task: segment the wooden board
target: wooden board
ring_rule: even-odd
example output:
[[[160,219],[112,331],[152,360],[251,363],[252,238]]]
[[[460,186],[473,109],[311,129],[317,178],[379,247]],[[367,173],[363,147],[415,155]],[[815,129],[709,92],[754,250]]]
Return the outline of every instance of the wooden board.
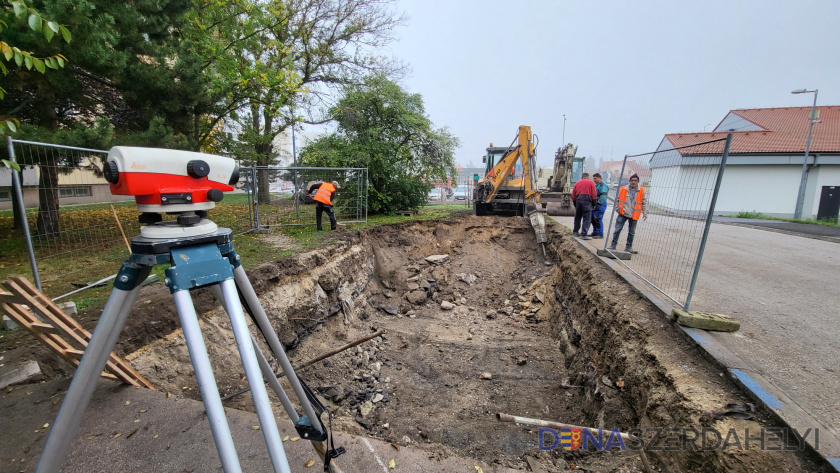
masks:
[[[86,330],[72,317],[67,314],[23,277],[15,276],[1,284],[8,292],[0,292],[0,309],[46,345],[74,366],[78,366],[81,358],[91,338],[91,334]],[[151,384],[122,359],[111,353],[106,364],[108,372],[103,372],[103,377],[120,380],[135,386],[156,389]]]

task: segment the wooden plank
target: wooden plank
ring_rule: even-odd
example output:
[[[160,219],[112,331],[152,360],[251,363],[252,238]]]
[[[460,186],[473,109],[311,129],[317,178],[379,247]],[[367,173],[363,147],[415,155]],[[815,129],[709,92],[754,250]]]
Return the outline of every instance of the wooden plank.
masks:
[[[39,322],[32,322],[31,325],[32,328],[43,334],[60,334],[60,332],[57,328],[52,325]]]
[[[0,308],[38,339],[63,358],[74,366],[78,366],[78,361],[66,353],[66,343],[56,335],[47,334],[43,334],[31,327],[32,321],[32,315],[27,311],[18,305],[0,304]]]
[[[3,305],[17,314],[15,318],[40,340],[72,364],[77,367],[91,337],[90,333],[84,329],[78,321],[68,315],[23,277],[15,276],[9,281],[4,281],[3,285],[12,292],[14,303]],[[153,386],[127,363],[112,352],[105,364],[111,373],[102,372],[103,377],[119,379],[129,384],[155,390]],[[60,336],[62,332],[82,349],[75,348]],[[24,309],[22,303],[30,307],[31,312]],[[40,321],[38,316],[43,317],[46,323]]]

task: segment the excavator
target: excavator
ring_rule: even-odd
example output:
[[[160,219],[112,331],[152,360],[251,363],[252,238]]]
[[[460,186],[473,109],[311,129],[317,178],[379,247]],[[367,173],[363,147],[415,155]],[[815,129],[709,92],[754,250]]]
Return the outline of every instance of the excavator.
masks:
[[[576,157],[577,146],[569,143],[559,148],[555,154],[553,174],[548,181],[548,191],[556,197],[546,205],[546,214],[554,216],[573,216],[575,212],[574,204],[571,197],[572,190],[575,183],[581,179],[585,161],[585,157]]]
[[[485,177],[476,182],[473,197],[473,210],[475,215],[486,215],[502,211],[510,212],[528,218],[545,255],[546,229],[545,225],[543,193],[537,189],[536,168],[536,147],[538,143],[538,137],[532,134],[530,126],[519,126],[517,136],[507,148],[489,146],[483,160],[485,164]],[[553,199],[548,198],[547,202]]]

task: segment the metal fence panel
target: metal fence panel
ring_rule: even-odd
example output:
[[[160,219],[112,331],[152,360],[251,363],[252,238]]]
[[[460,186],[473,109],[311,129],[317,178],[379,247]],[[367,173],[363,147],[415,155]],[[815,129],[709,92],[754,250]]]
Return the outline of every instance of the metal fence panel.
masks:
[[[341,224],[352,223],[367,223],[368,211],[368,181],[366,168],[334,168],[300,167],[256,166],[241,169],[241,174],[244,178],[243,188],[247,191],[253,206],[251,210],[251,223],[254,228],[269,229],[273,227],[303,225],[316,225],[316,203],[307,193],[313,183],[337,181],[339,185],[333,203],[333,208],[337,222]],[[329,225],[327,216],[323,214],[324,226]]]
[[[621,187],[628,184],[631,176],[637,175],[645,192],[644,216],[637,221],[632,249],[639,252],[628,261],[618,261],[667,297],[687,310],[696,280],[708,230],[728,151],[728,139],[720,139],[679,148],[665,149],[638,155],[626,156],[621,171],[609,174],[610,200],[606,213],[609,217],[609,224],[605,233],[605,250],[616,245],[616,251],[623,251],[627,246],[630,222],[625,223],[619,235],[613,230],[618,227],[616,205]]]

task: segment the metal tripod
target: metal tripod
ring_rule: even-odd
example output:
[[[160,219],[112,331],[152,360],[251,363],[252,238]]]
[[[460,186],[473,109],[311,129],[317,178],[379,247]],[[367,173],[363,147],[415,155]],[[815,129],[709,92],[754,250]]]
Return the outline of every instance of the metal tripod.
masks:
[[[263,377],[268,381],[302,438],[310,440],[325,464],[324,472],[341,473],[333,459],[342,453],[344,449],[328,449],[328,435],[319,417],[323,407],[296,375],[288,358],[262,307],[233,247],[231,230],[213,226],[215,232],[174,238],[150,238],[139,236],[131,241],[132,254],[123,264],[115,280],[113,289],[61,407],[38,464],[37,473],[58,472],[68,452],[74,434],[78,428],[101,373],[138,295],[140,286],[155,265],[169,263],[165,281],[173,296],[215,443],[224,471],[229,473],[242,472],[190,293],[192,289],[210,286],[228,314],[274,471],[278,473],[291,473],[271,406]],[[305,415],[299,416],[249,330],[243,311],[243,305],[263,335],[272,353],[279,363],[297,397]]]

